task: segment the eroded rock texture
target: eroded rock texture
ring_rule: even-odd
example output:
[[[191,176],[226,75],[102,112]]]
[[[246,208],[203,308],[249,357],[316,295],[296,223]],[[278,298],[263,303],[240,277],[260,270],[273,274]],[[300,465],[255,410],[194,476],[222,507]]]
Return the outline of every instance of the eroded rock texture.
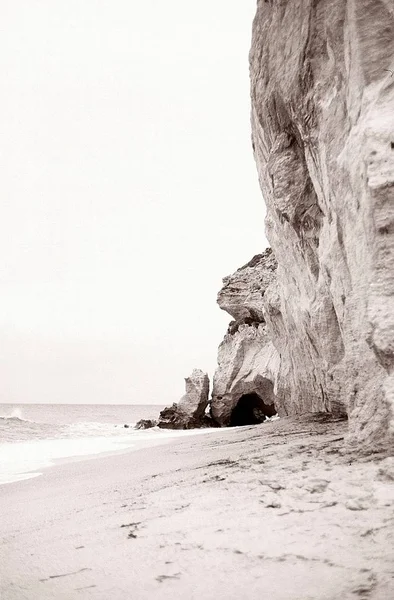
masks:
[[[270,248],[262,254],[255,256],[250,262],[223,280],[223,286],[218,295],[218,305],[236,319],[230,323],[227,334],[219,348],[218,357],[218,365],[214,378],[211,405],[211,414],[215,421],[222,426],[231,425],[242,425],[261,422],[267,417],[273,416],[276,412],[275,382],[279,368],[279,356],[267,333],[263,309],[263,301],[266,290],[276,281],[276,261]]]
[[[310,411],[327,411],[348,413],[352,441],[366,445],[388,444],[393,440],[394,357],[394,77],[389,70],[394,68],[394,3],[390,0],[258,0],[250,57],[253,145],[262,190],[267,207],[266,233],[278,262],[277,287],[267,290],[264,300],[268,331],[280,356],[277,390],[278,405],[288,414]]]
[[[135,429],[142,430],[149,429],[154,427],[158,424],[156,420],[148,419],[141,419],[137,423],[136,422]]]
[[[211,424],[205,414],[208,403],[209,389],[209,378],[207,374],[198,369],[194,369],[190,377],[185,378],[185,382],[186,392],[179,402],[174,404],[160,412],[158,425],[160,428],[175,429],[187,429],[205,426],[209,426]]]

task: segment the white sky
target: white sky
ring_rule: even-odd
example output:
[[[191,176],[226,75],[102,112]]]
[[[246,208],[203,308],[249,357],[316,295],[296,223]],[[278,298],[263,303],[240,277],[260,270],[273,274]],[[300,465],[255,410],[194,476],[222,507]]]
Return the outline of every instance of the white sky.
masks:
[[[260,192],[250,143],[248,53],[256,0],[200,0],[192,3],[176,0],[0,0],[0,175],[2,198],[0,229],[0,402],[168,403],[179,400],[184,388],[184,379],[195,366],[214,373],[218,346],[231,319],[215,305],[222,279],[267,246],[264,234],[264,204]]]

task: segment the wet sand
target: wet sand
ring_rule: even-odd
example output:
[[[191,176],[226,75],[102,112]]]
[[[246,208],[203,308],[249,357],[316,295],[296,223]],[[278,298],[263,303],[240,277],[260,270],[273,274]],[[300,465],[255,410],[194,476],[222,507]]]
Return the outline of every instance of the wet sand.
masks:
[[[229,600],[281,600],[354,599],[391,600],[394,596],[394,459],[381,456],[355,458],[345,447],[346,422],[304,417],[300,419],[284,419],[259,426],[241,428],[188,437],[158,446],[95,459],[58,465],[44,471],[42,477],[0,486],[0,600],[68,600],[81,599],[112,600],[184,599]]]

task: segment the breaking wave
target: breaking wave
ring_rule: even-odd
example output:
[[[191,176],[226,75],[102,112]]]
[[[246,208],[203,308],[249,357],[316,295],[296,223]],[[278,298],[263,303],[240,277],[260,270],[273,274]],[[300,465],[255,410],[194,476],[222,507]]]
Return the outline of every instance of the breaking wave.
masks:
[[[17,410],[8,415],[0,415],[0,442],[25,441],[31,439],[46,437],[56,428],[52,425],[44,423],[37,423],[23,418],[13,413],[17,413]]]
[[[105,437],[117,437],[121,434],[127,433],[121,424],[106,423],[91,421],[63,424],[48,423],[31,421],[22,417],[22,411],[19,409],[14,409],[10,414],[0,415],[0,443],[5,442],[21,442],[40,439],[60,439],[90,437],[102,436]],[[135,424],[133,423],[127,426],[130,434]]]

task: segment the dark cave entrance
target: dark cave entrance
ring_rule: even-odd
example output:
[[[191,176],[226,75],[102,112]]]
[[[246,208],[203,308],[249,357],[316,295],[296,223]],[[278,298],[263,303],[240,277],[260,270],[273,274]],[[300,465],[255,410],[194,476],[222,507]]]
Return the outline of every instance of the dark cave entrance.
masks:
[[[274,403],[266,404],[257,393],[254,392],[241,396],[231,414],[230,427],[258,424],[263,422],[266,417],[270,417],[276,415],[276,409]]]

